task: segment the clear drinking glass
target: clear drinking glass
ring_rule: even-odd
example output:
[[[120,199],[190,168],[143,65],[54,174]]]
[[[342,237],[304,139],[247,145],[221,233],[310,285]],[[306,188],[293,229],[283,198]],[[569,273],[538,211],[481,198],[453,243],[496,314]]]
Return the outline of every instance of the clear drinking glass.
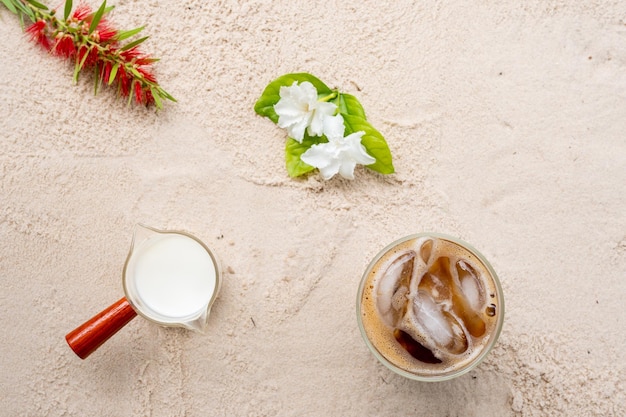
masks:
[[[356,306],[358,323],[362,337],[371,352],[384,366],[396,373],[407,378],[420,381],[445,381],[463,375],[477,366],[495,345],[503,326],[504,318],[504,298],[500,282],[496,273],[490,264],[481,253],[471,245],[457,238],[443,234],[435,233],[419,233],[406,236],[393,242],[380,251],[369,264],[364,273],[358,289]],[[364,313],[372,314],[376,305],[374,299],[367,301],[371,304],[365,304],[365,297],[375,298],[375,289],[371,287],[374,270],[383,257],[414,241],[418,241],[422,239],[439,239],[459,246],[473,256],[473,262],[478,262],[487,275],[486,279],[492,282],[489,302],[493,301],[493,311],[495,323],[489,333],[488,338],[477,353],[467,362],[462,364],[457,367],[453,366],[443,369],[439,372],[431,366],[425,366],[429,370],[422,372],[418,369],[409,370],[402,367],[390,360],[391,354],[385,354],[382,344],[377,347],[373,330],[365,327],[372,326],[368,320],[364,324]],[[380,325],[377,329],[380,333]],[[394,332],[390,327],[389,331]]]

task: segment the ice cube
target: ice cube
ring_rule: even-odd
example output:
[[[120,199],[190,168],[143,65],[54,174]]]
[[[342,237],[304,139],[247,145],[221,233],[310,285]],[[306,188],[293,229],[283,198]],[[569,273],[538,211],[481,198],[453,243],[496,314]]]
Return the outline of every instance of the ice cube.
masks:
[[[440,279],[436,276],[429,273],[426,273],[421,279],[418,285],[419,290],[425,291],[432,296],[435,301],[440,303],[451,299],[451,295],[449,287],[443,284]]]
[[[402,254],[394,260],[383,274],[379,281],[377,291],[377,307],[380,314],[384,321],[390,326],[396,326],[406,308],[407,299],[406,296],[413,271],[414,258],[416,254],[413,250]]]
[[[452,308],[457,317],[459,317],[464,326],[471,335],[475,337],[480,337],[486,332],[486,325],[479,312],[474,311],[467,300],[457,287],[453,293],[452,302]]]
[[[432,251],[433,245],[433,240],[429,239],[423,243],[420,249],[420,256],[426,265],[430,259]]]
[[[419,291],[417,296],[414,300],[413,305],[416,320],[427,337],[431,338],[438,347],[445,346],[453,342],[454,336],[450,324],[444,315],[441,306],[436,303],[429,294],[424,291]]]
[[[406,286],[402,285],[395,291],[392,297],[391,302],[391,306],[394,310],[398,311],[402,311],[406,307],[407,301],[407,296],[410,290]]]
[[[415,333],[422,336],[426,346],[436,352],[443,352],[451,354],[459,354],[465,352],[468,347],[468,341],[462,328],[454,316],[444,309],[443,305],[436,302],[429,294],[424,291],[419,291],[413,302],[413,309],[416,325],[414,329],[409,329],[408,333]],[[405,325],[411,321],[405,321]]]
[[[475,269],[464,260],[460,260],[456,263],[456,267],[462,291],[472,309],[476,312],[480,311],[485,301],[485,296],[483,287],[476,274]]]
[[[453,295],[452,299],[454,312],[461,320],[470,334],[475,337],[480,337],[486,332],[486,325],[481,315],[482,306],[484,305],[486,297],[483,286],[476,273],[474,268],[466,261],[461,260],[456,263],[456,269],[458,274],[460,285],[453,287]]]
[[[432,275],[438,278],[441,283],[448,288],[452,288],[454,284],[453,278],[450,266],[450,259],[447,257],[439,257],[433,262],[428,271]]]

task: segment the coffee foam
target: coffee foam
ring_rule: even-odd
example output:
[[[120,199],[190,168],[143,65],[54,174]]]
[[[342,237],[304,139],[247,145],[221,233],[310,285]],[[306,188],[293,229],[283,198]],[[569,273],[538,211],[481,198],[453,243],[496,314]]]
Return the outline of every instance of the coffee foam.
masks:
[[[363,327],[367,337],[375,349],[392,364],[401,369],[420,376],[443,375],[463,369],[477,358],[497,334],[496,328],[499,320],[500,312],[497,288],[488,267],[472,252],[454,242],[441,237],[424,236],[403,241],[387,250],[369,269],[362,288],[360,313]],[[486,331],[482,337],[473,337],[466,332],[468,348],[460,354],[432,350],[436,357],[443,362],[436,364],[426,363],[418,360],[409,354],[398,342],[394,336],[395,327],[390,326],[379,314],[377,306],[377,292],[381,278],[394,260],[410,251],[417,253],[410,288],[410,292],[415,294],[420,280],[434,260],[441,256],[448,256],[453,264],[461,259],[473,267],[482,284],[486,295],[480,318],[486,323]],[[490,316],[485,313],[485,307],[491,304],[496,306],[496,316]],[[432,241],[432,250],[421,251],[422,246],[428,241]],[[419,337],[413,337],[424,346],[432,345],[432,340],[419,340]],[[429,255],[427,260],[422,259]]]

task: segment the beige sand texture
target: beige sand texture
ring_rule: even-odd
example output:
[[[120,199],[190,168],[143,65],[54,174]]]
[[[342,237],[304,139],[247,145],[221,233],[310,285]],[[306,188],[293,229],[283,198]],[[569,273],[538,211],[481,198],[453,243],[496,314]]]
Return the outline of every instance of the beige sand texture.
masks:
[[[4,416],[546,416],[626,416],[626,6],[626,2],[545,0],[496,2],[436,1],[173,0],[145,1],[118,0],[109,19],[122,30],[146,25],[144,50],[162,59],[154,66],[160,84],[180,102],[166,103],[163,112],[127,105],[107,89],[93,96],[93,79],[86,73],[73,85],[71,64],[49,55],[28,41],[14,15],[0,10],[0,317],[0,414]],[[455,380],[439,383],[417,383],[392,374],[367,350],[356,323],[355,301],[359,280],[370,259],[390,241],[421,230],[452,234],[473,243],[490,260],[501,279],[506,298],[506,321],[498,344],[478,368]],[[165,328],[137,317],[84,362],[70,352],[63,335],[123,295],[121,273],[136,223],[192,232],[216,251],[224,266],[223,285],[205,334]],[[308,72],[360,99],[373,126],[385,136],[394,155],[395,175],[383,176],[358,166],[355,180],[322,180],[318,173],[293,180],[284,169],[285,131],[253,112],[254,104],[269,81],[289,72]]]

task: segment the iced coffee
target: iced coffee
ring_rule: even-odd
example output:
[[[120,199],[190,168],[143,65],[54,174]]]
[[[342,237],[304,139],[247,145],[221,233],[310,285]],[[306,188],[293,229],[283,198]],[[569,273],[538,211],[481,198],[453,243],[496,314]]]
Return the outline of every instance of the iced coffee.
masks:
[[[496,274],[484,257],[469,245],[455,238],[436,234],[420,234],[406,237],[385,248],[371,263],[364,274],[359,290],[357,304],[360,328],[367,344],[381,362],[399,374],[418,380],[446,380],[465,373],[478,364],[495,343],[502,326],[504,309],[502,291]]]

